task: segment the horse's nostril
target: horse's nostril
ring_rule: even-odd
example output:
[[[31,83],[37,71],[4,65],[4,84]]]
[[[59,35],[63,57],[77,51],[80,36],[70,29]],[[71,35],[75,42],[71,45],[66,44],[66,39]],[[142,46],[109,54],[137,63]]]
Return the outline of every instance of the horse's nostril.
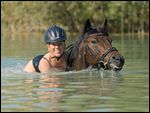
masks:
[[[115,59],[115,56],[113,56],[112,59]]]
[[[117,61],[121,61],[123,59],[119,56],[112,56],[111,60],[112,58],[113,62],[114,60]]]
[[[113,56],[112,59],[115,60],[120,60],[120,57],[116,56]]]
[[[110,58],[110,62],[114,62],[118,63],[122,65],[124,65],[124,61],[125,62],[123,57],[121,56],[113,56]]]

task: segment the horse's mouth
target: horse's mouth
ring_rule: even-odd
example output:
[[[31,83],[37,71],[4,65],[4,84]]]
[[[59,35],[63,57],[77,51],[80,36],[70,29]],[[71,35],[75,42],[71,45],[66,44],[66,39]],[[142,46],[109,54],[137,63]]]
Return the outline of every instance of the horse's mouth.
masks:
[[[110,69],[114,71],[120,71],[122,68],[122,66],[118,66],[112,63],[110,65]]]
[[[123,68],[123,64],[125,63],[121,63],[109,62],[100,61],[100,62],[95,65],[92,66],[92,68],[94,68],[101,69],[101,68],[105,70],[108,70],[119,71]]]
[[[104,62],[100,62],[101,64],[101,68],[105,69],[103,70],[108,70],[119,71],[123,68],[123,64],[120,64],[120,65],[117,63],[113,63],[109,62],[105,63]]]

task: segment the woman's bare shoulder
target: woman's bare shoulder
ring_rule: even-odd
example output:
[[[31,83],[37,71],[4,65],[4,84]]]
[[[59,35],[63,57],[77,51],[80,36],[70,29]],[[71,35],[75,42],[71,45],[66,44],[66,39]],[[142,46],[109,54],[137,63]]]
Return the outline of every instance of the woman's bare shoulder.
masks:
[[[49,71],[51,67],[48,61],[48,59],[47,61],[43,55],[44,58],[41,59],[39,64],[39,68],[41,72],[48,72]]]

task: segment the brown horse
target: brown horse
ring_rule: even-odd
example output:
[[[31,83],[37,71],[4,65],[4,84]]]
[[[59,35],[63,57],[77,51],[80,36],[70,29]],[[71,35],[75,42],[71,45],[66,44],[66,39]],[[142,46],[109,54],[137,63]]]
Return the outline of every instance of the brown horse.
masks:
[[[107,19],[105,20],[103,28],[92,28],[90,20],[88,19],[85,24],[85,26],[82,34],[79,38],[76,43],[69,45],[66,50],[67,58],[67,65],[69,70],[79,70],[89,68],[87,67],[100,69],[103,68],[104,70],[108,70],[110,69],[116,71],[121,70],[124,64],[124,59],[123,57],[114,46],[113,48],[111,43],[112,41],[112,40],[107,31]]]

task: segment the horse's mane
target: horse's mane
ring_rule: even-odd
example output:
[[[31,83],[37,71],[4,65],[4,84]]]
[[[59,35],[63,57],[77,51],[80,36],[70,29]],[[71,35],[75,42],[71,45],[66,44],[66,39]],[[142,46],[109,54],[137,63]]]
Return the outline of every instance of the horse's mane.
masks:
[[[69,45],[65,50],[65,51],[67,58],[67,67],[71,67],[77,56],[78,55],[79,45],[82,40],[82,39],[81,35],[76,42]]]

